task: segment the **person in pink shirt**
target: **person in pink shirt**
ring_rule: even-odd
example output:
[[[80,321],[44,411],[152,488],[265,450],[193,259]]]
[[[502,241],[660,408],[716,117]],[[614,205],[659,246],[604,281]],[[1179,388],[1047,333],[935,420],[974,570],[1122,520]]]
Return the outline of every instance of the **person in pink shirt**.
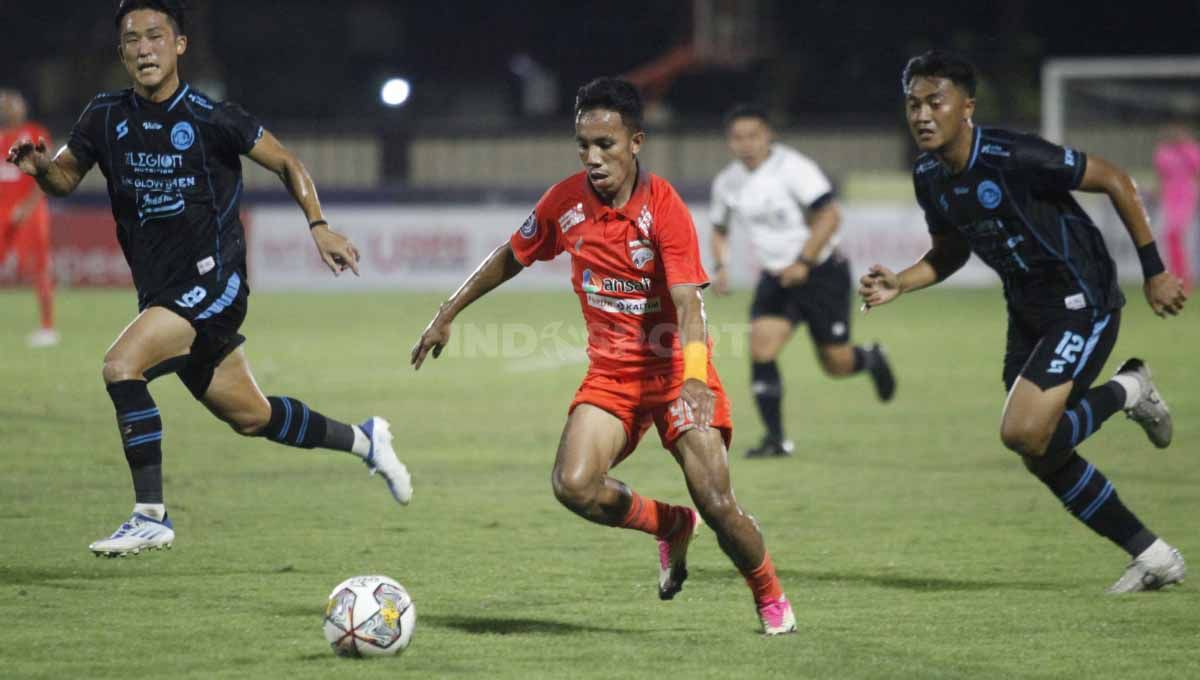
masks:
[[[1194,282],[1189,262],[1191,247],[1190,231],[1196,216],[1197,204],[1200,199],[1200,145],[1185,125],[1173,124],[1165,129],[1163,139],[1155,150],[1154,161],[1160,182],[1160,196],[1163,207],[1165,222],[1164,236],[1166,240],[1169,269],[1183,280],[1186,289],[1190,291]]]

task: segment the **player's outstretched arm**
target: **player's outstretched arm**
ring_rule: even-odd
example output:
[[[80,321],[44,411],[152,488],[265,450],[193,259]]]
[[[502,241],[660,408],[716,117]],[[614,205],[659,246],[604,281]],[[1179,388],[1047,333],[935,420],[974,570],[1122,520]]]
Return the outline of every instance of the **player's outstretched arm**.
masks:
[[[1135,245],[1140,259],[1145,280],[1143,286],[1145,296],[1154,313],[1161,317],[1178,314],[1183,308],[1186,296],[1182,282],[1175,276],[1165,270],[1155,244],[1148,216],[1133,179],[1121,168],[1097,156],[1088,156],[1085,171],[1079,187],[1081,191],[1107,194]]]
[[[728,270],[729,254],[728,227],[725,225],[713,224],[711,247],[714,260],[714,277],[712,290],[717,295],[726,295],[729,291],[729,279]]]
[[[692,409],[696,425],[701,430],[706,430],[711,422],[715,408],[715,395],[707,383],[708,356],[706,320],[700,287],[695,285],[678,285],[671,288],[672,300],[677,310],[680,345],[683,351],[684,367],[684,380],[679,397]]]
[[[949,231],[932,234],[932,248],[917,262],[897,274],[878,264],[872,266],[860,280],[859,294],[863,301],[863,311],[891,302],[902,293],[913,292],[933,285],[947,278],[965,265],[970,255],[969,244],[956,232]]]
[[[69,195],[77,188],[86,173],[70,150],[64,146],[55,156],[50,157],[45,138],[40,138],[35,142],[27,140],[13,145],[7,152],[6,161],[15,165],[24,173],[35,178],[38,185],[46,194],[58,197]]]
[[[459,313],[473,302],[520,273],[525,268],[517,259],[509,242],[505,242],[490,254],[439,309],[411,351],[410,364],[418,371],[431,350],[435,359],[439,357],[450,337],[452,323]]]
[[[303,211],[310,227],[310,232],[322,259],[335,276],[348,269],[358,276],[359,251],[347,237],[331,229],[324,217],[315,186],[309,173],[303,163],[278,141],[273,134],[264,130],[261,137],[247,155],[254,161],[279,177],[297,204]]]

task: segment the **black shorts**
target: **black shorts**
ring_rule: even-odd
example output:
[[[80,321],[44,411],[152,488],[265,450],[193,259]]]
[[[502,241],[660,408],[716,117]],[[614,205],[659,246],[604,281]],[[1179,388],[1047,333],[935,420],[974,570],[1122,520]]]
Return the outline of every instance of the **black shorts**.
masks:
[[[750,315],[752,321],[764,316],[783,317],[794,325],[807,322],[813,342],[818,345],[835,345],[850,342],[851,274],[848,261],[835,251],[826,261],[811,270],[808,280],[802,286],[782,287],[777,276],[763,272],[756,288]]]
[[[1044,390],[1070,382],[1074,383],[1068,404],[1073,404],[1088,390],[1103,368],[1116,342],[1120,323],[1120,311],[1116,310],[1096,318],[1089,309],[1076,312],[1057,312],[1048,315],[1031,312],[1017,313],[1010,309],[1003,377],[1006,390],[1011,390],[1018,377],[1023,377]]]
[[[245,341],[245,337],[238,332],[247,314],[249,289],[245,281],[245,271],[236,271],[224,279],[218,279],[215,275],[202,277],[186,284],[169,289],[152,298],[147,307],[156,306],[165,308],[189,321],[197,333],[188,355],[170,360],[152,368],[145,373],[149,380],[174,371],[196,399],[202,398],[210,384],[217,366]]]

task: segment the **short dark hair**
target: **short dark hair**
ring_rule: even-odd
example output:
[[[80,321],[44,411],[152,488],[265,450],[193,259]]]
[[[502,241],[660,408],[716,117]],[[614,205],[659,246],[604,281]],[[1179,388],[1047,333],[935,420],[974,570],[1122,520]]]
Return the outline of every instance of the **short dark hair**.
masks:
[[[765,108],[757,104],[751,103],[739,103],[730,109],[724,116],[724,127],[727,129],[734,124],[737,120],[745,118],[752,118],[760,120],[769,127],[771,126],[771,120]]]
[[[936,77],[948,79],[961,88],[971,97],[975,97],[977,81],[976,71],[973,65],[962,56],[943,50],[933,49],[909,59],[902,73],[902,91],[907,92],[914,77]]]
[[[157,11],[166,15],[171,23],[176,35],[185,35],[185,28],[184,13],[187,8],[184,0],[121,0],[115,15],[115,25],[119,32],[124,17],[134,11],[147,9]]]
[[[598,109],[610,110],[619,113],[625,126],[632,132],[642,131],[643,104],[640,94],[633,84],[623,79],[614,77],[599,77],[578,88],[575,104],[575,117],[586,111]]]

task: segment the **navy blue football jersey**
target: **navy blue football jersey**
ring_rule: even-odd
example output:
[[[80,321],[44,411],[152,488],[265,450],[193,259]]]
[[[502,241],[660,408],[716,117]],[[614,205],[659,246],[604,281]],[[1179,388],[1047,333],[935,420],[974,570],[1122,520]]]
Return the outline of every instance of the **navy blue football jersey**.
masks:
[[[98,95],[87,107],[71,132],[68,147],[85,171],[97,164],[106,179],[119,242],[129,264],[142,308],[160,292],[214,272],[219,280],[245,270],[245,232],[238,213],[243,184],[240,156],[248,153],[265,133],[260,122],[235,104],[214,100],[182,83],[178,91],[163,103],[153,103],[128,90]]]
[[[1058,146],[1036,136],[976,126],[968,167],[956,175],[930,153],[917,158],[913,176],[915,192],[931,234],[955,229],[968,242],[972,251],[1001,277],[1009,307],[1074,310],[1091,309],[1096,316],[1121,307],[1125,301],[1118,284],[1116,268],[1098,228],[1070,194],[1081,184],[1087,164],[1087,155],[1075,149]]]

